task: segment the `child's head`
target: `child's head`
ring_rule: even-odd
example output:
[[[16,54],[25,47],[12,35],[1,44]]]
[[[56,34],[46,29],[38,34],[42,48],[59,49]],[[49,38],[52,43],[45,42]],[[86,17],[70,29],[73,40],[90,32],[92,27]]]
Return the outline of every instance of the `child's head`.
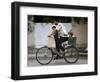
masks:
[[[73,36],[73,33],[71,29],[69,33],[68,31],[69,37],[71,37]]]
[[[57,28],[54,26],[51,28],[54,30]]]

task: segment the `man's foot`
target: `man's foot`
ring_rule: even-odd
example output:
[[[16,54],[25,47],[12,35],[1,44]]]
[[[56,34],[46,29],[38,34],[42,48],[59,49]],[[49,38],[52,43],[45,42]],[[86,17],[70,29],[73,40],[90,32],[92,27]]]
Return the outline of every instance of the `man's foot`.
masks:
[[[57,60],[58,58],[59,57],[55,57],[54,60]]]
[[[63,58],[59,56],[56,56],[54,59],[54,60]]]

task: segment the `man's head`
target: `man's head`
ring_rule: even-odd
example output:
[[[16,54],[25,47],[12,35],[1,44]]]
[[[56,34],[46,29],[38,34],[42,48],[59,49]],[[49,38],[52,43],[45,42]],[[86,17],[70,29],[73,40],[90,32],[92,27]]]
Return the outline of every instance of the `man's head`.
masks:
[[[54,22],[55,25],[58,25],[59,21],[58,19],[55,19]]]

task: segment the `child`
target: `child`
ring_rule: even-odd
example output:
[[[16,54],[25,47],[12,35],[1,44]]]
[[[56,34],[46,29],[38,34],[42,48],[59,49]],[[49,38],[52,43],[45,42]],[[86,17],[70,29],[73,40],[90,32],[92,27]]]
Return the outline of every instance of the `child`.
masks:
[[[59,42],[58,35],[58,31],[57,31],[55,26],[52,27],[52,32],[47,36],[50,37],[53,35],[55,40],[56,48],[58,52],[59,50],[59,48],[58,43],[59,45],[58,40]]]

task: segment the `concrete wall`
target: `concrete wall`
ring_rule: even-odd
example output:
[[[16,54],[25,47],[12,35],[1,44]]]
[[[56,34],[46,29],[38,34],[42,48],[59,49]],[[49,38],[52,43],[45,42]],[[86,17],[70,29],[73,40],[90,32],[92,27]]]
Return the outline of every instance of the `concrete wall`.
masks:
[[[87,46],[87,42],[88,36],[87,38],[88,34],[87,36],[88,32],[87,24],[79,24],[75,23],[72,25],[72,29],[74,33],[74,34],[77,38],[77,42],[76,40],[77,44],[77,47],[81,47],[86,48]]]

